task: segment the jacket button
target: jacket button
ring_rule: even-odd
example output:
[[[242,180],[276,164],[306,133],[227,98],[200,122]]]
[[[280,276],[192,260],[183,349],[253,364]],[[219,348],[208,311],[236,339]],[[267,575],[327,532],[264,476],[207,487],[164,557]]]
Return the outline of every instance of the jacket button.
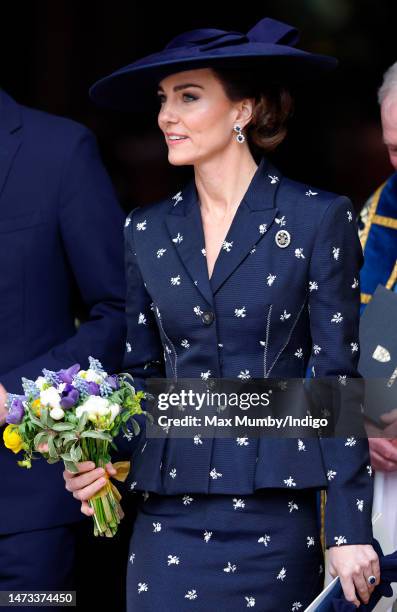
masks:
[[[214,313],[211,311],[206,311],[202,314],[201,318],[204,324],[206,325],[210,325],[213,323],[215,316],[214,318]]]

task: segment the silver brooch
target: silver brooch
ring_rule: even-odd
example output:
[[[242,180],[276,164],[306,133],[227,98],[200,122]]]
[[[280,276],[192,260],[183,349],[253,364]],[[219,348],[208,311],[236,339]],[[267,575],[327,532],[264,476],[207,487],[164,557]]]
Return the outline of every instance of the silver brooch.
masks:
[[[286,230],[283,229],[276,232],[275,237],[275,241],[277,245],[281,248],[285,248],[286,247],[290,244],[291,238],[290,233]]]

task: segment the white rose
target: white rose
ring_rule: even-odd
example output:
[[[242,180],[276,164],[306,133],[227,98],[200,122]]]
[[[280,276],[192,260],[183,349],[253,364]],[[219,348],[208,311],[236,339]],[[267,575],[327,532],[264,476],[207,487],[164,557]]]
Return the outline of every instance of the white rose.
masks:
[[[42,405],[49,406],[53,408],[60,408],[60,396],[57,391],[53,386],[49,388],[41,391],[40,394],[40,401]]]
[[[115,418],[120,412],[120,406],[117,404],[111,404],[109,407],[111,414],[111,421],[112,423]]]
[[[50,412],[50,416],[55,420],[61,420],[64,416],[65,414],[62,408],[60,407],[55,407],[57,408],[53,408]]]
[[[44,376],[39,376],[35,381],[36,386],[41,390],[43,389],[44,384],[48,383],[47,382]]]
[[[98,396],[90,396],[84,403],[81,407],[83,412],[87,412],[91,415],[96,415],[100,416],[105,415],[109,413],[109,401],[105,398]]]

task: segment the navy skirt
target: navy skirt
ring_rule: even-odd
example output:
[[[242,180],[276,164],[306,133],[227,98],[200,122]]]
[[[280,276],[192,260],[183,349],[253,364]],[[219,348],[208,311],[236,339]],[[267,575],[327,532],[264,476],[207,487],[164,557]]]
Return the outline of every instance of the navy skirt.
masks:
[[[251,495],[191,494],[179,495],[139,494],[137,516],[130,542],[127,575],[127,612],[153,612],[157,610],[164,612],[212,611],[225,612],[253,609],[262,612],[302,612],[323,588],[324,564],[319,531],[316,491],[312,488],[294,491],[283,489],[262,489]]]

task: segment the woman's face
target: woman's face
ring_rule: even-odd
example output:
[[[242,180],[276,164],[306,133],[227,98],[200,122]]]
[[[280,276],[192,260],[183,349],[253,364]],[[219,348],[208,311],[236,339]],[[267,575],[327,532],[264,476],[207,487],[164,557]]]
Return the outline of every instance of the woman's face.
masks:
[[[243,127],[247,123],[252,111],[252,106],[249,101],[233,102],[227,97],[222,85],[210,68],[183,71],[168,76],[159,82],[158,93],[160,107],[158,118],[158,124],[165,136],[168,149],[168,158],[170,163],[176,165],[194,164],[209,159],[229,146],[235,146],[235,133],[232,127],[237,123]],[[184,136],[183,140],[172,140],[172,135]]]

